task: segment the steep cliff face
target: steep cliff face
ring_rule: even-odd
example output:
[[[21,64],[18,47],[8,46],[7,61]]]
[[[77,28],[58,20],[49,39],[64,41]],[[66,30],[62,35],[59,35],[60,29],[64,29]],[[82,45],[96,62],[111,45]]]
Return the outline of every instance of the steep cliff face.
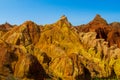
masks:
[[[111,28],[110,32],[108,33],[108,37],[107,41],[108,41],[110,45],[114,45],[115,43],[120,49],[120,41],[119,43],[120,37],[120,23],[116,22],[114,22],[110,24]]]
[[[35,45],[35,47],[40,49],[44,52],[46,52],[49,56],[53,57],[57,57],[66,53],[69,54],[75,52],[79,51],[78,50],[78,47],[81,45],[77,43],[81,43],[79,41],[78,35],[77,37],[78,34],[76,32],[72,31],[72,27],[70,23],[68,22],[67,18],[63,16],[62,18],[55,23],[54,24],[46,25],[44,26],[44,30],[42,31],[40,35],[41,35],[41,36],[38,43]]]
[[[97,34],[96,38],[100,39],[98,38],[105,39],[103,40],[110,42],[108,43],[110,47],[111,46],[112,46],[116,44],[120,49],[120,43],[119,42],[120,38],[119,33],[120,35],[120,23],[114,22],[110,24],[107,23],[105,19],[104,21],[103,17],[102,19],[100,15],[96,15],[96,16],[92,21],[85,25],[82,25],[75,28],[79,31],[77,32],[96,32]]]
[[[92,77],[101,77],[99,78],[104,77],[102,78],[110,77],[114,76],[116,74],[119,78],[119,76],[118,72],[120,72],[116,70],[118,70],[118,66],[115,65],[118,64],[119,66],[120,49],[116,46],[114,46],[108,47],[108,42],[104,41],[104,39],[95,39],[96,35],[96,33],[94,32],[89,32],[87,33],[80,33],[80,38],[81,42],[86,46],[84,48],[88,49],[87,50],[87,52],[89,56],[89,58],[86,58],[86,56],[81,56],[86,60],[82,60],[87,69],[90,71]]]
[[[40,30],[39,26],[36,25],[38,24],[36,24],[31,21],[26,21],[26,22],[19,26],[15,27],[2,36],[1,39],[6,42],[10,44],[18,45],[22,44],[21,45],[27,46],[31,44],[35,44],[37,41],[38,43],[38,41],[40,37]]]
[[[108,33],[111,29],[108,24],[106,20],[103,19],[100,15],[96,15],[94,19],[90,22],[88,24],[82,25],[77,27],[78,32],[96,32],[97,33],[96,38],[98,38],[99,40],[99,38],[107,40],[108,36],[107,38]]]
[[[0,52],[1,58],[1,62],[0,60],[1,66],[1,71],[0,71],[2,76],[0,76],[0,79],[2,79],[4,80],[8,78],[8,80],[9,80],[10,75],[12,75],[17,78],[20,79],[32,79],[32,78],[36,80],[44,79],[44,75],[45,77],[46,75],[45,71],[42,66],[34,55],[32,55],[33,51],[34,51],[33,48],[34,48],[33,46],[39,41],[40,35],[40,26],[39,26],[33,22],[31,21],[26,21],[26,22],[19,26],[14,27],[10,30],[5,33],[0,39],[1,39],[0,50],[2,51]]]
[[[43,26],[38,25],[31,21],[27,21],[24,23],[20,25],[7,30],[1,37],[0,35],[0,80],[20,79],[21,80],[43,80],[47,79],[54,80],[80,80],[78,79],[85,80],[89,80],[97,78],[106,79],[111,79],[115,78],[120,79],[120,49],[117,47],[120,47],[119,38],[120,38],[119,31],[119,23],[114,23],[108,24],[104,19],[99,16],[101,15],[97,15],[91,22],[85,25],[82,25],[82,27],[73,27],[71,23],[68,21],[67,17],[63,16],[56,22],[52,24],[47,24]]]

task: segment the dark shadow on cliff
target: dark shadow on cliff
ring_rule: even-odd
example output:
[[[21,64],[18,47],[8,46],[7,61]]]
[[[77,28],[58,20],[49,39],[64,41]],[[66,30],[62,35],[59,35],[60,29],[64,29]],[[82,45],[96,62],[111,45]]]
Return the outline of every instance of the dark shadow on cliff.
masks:
[[[40,64],[35,56],[31,56],[32,58],[33,60],[34,58],[34,61],[30,67],[29,70],[29,74],[27,76],[28,78],[36,80],[44,80],[45,78],[49,78],[49,77],[46,73],[41,64]]]

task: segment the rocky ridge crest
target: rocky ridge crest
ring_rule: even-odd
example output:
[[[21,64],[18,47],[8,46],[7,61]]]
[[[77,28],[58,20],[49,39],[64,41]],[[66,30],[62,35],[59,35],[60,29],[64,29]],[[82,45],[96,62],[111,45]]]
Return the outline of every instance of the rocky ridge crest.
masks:
[[[85,25],[75,27],[68,21],[67,17],[63,16],[56,22],[52,24],[47,24],[43,26],[38,25],[31,21],[27,21],[24,23],[15,27],[11,26],[10,27],[9,29],[4,26],[0,28],[0,31],[3,32],[1,36],[0,37],[0,80],[12,79],[25,80],[43,80],[47,79],[54,80],[85,80],[89,80],[97,78],[104,79],[111,79],[115,78],[120,79],[120,41],[119,43],[120,37],[120,27],[119,23],[114,23],[108,24],[100,15],[96,15],[96,17],[92,21]],[[7,31],[3,33],[4,29]]]

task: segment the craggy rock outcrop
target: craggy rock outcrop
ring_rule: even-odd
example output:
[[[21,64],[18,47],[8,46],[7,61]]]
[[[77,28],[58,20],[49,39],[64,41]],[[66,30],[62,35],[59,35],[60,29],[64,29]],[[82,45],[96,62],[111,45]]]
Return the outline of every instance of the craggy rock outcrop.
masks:
[[[13,25],[10,25],[10,24],[6,22],[5,24],[0,25],[0,32],[2,30],[3,31],[7,31],[11,29],[12,29]]]
[[[13,74],[12,66],[11,65],[13,64],[10,64],[16,60],[15,54],[14,56],[14,53],[11,52],[13,51],[11,47],[8,46],[11,46],[7,44],[2,41],[0,41],[0,79],[3,80],[7,77],[8,75]],[[4,79],[2,79],[3,77]],[[13,59],[13,57],[14,57],[14,58]]]
[[[120,23],[116,22],[114,22],[110,24],[111,28],[111,30],[108,34],[108,36],[107,41],[108,41],[110,45],[114,45],[115,43],[120,49],[120,41],[119,43],[120,39]]]
[[[84,68],[82,64],[78,55],[74,53],[73,53],[69,56],[61,56],[56,58],[50,62],[50,66],[49,69],[50,73],[48,74],[53,75],[54,78],[59,79],[66,80],[70,80],[83,79],[81,80],[85,79]]]
[[[41,64],[39,62],[35,56],[29,53],[27,53],[27,51],[24,46],[22,46],[10,45],[1,41],[0,46],[1,46],[0,49],[0,80],[10,80],[12,76],[11,76],[12,74],[14,79],[22,80],[20,79],[27,80],[33,79],[38,80],[43,80],[46,76],[47,78],[47,75]]]
[[[10,24],[6,22],[5,24],[0,25],[0,38],[8,31],[13,28],[14,25],[10,25]]]
[[[109,44],[108,42],[109,46],[113,46],[114,44],[118,45],[116,46],[120,48],[120,42],[119,44],[120,37],[119,33],[120,35],[120,23],[116,22],[114,22],[110,24],[107,23],[105,19],[104,21],[103,17],[102,19],[100,15],[96,15],[96,16],[92,21],[85,25],[81,25],[81,26],[75,28],[79,31],[77,32],[96,32],[97,34],[96,38],[100,38],[104,39],[104,40],[109,42]]]
[[[42,25],[38,25],[31,21],[27,21],[24,23],[20,25],[14,27],[9,25],[8,23],[5,24],[0,27],[2,34],[0,34],[0,80],[44,80],[48,79],[53,80],[89,80],[98,78],[103,79],[120,79],[120,41],[119,43],[120,37],[120,23],[115,22],[110,24],[107,23],[104,19],[99,16],[101,15],[96,15],[96,16],[92,21],[85,25],[86,24],[77,27],[73,27],[71,23],[68,21],[67,17],[63,16],[56,22],[52,24],[47,24],[43,26]]]
[[[27,46],[31,44],[35,44],[37,41],[38,43],[38,41],[40,37],[40,30],[39,26],[36,25],[38,24],[36,24],[31,21],[27,21],[21,25],[17,27],[15,27],[11,30],[9,31],[4,35],[3,35],[1,39],[10,44],[21,45]]]
[[[84,64],[91,74],[92,77],[98,77],[105,78],[113,76],[116,74],[118,78],[119,77],[119,73],[118,72],[120,71],[117,71],[119,67],[119,61],[120,53],[120,49],[115,46],[108,47],[108,42],[107,42],[102,39],[95,39],[96,33],[92,32],[88,32],[90,33],[80,33],[80,38],[82,39],[80,39],[83,44],[88,46],[85,46],[86,50],[87,49],[88,56],[89,54],[88,58],[84,58],[84,56],[80,56],[83,57],[83,60],[82,60]],[[115,65],[117,64],[118,66]],[[118,64],[117,62],[118,60]],[[85,59],[87,60],[84,60]]]

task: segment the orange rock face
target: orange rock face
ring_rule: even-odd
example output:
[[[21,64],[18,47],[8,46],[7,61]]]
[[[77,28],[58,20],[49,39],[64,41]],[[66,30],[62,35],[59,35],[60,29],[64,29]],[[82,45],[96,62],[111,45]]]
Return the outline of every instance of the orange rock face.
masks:
[[[119,36],[120,32],[120,23],[114,22],[110,24],[107,23],[105,19],[104,21],[103,17],[102,19],[100,15],[96,15],[96,17],[89,23],[85,25],[83,25],[79,27],[77,27],[78,32],[82,31],[83,32],[96,32],[97,34],[96,38],[100,38],[104,39],[109,42],[109,46],[113,46],[115,43],[120,49],[120,45],[119,41],[120,39],[120,34]]]
[[[114,45],[115,43],[120,49],[120,41],[119,43],[120,37],[120,23],[114,22],[110,24],[111,28],[110,33],[109,31],[107,40],[108,41],[110,45]]]
[[[0,30],[7,31],[9,30],[14,26],[9,24],[10,23],[6,23],[1,25],[0,26]]]
[[[67,17],[63,16],[56,22],[52,24],[40,25],[38,25],[31,21],[26,21],[26,22],[22,24],[17,26],[13,26],[7,23],[2,25],[0,25],[0,80],[12,80],[10,79],[19,80],[48,80],[46,79],[55,80],[89,80],[98,78],[103,79],[120,79],[120,27],[120,23],[116,22],[109,24],[99,15],[96,15],[96,16],[92,21],[87,24],[75,27],[68,21]]]

